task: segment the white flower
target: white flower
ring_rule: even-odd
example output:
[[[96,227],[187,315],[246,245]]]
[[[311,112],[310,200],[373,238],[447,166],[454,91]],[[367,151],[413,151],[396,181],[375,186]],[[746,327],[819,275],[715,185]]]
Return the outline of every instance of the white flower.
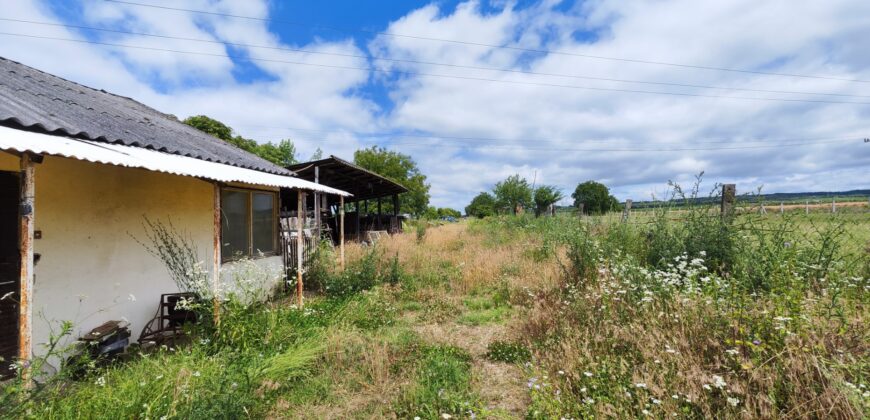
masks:
[[[712,385],[719,389],[722,389],[727,386],[727,384],[722,377],[717,375],[713,375],[713,383]]]
[[[442,413],[441,418],[447,420],[452,418],[452,415],[446,413]]]
[[[562,370],[559,370],[558,373],[559,375],[563,375],[566,373]]]
[[[740,400],[736,398],[730,397],[728,397],[727,400],[728,404],[732,406],[732,407],[736,407],[739,404]]]
[[[587,397],[583,399],[584,404],[591,405],[595,403],[594,399]]]
[[[703,389],[708,390],[708,391],[712,389],[709,384],[703,384]]]
[[[103,387],[106,385],[106,381],[104,377],[100,376],[95,382],[96,385]]]
[[[656,405],[660,405],[662,401],[655,398],[650,398],[651,402]]]
[[[726,353],[730,355],[734,356],[740,353],[739,352],[737,349],[731,348],[733,349],[730,349],[726,350]]]
[[[193,374],[194,377],[200,377],[201,375],[202,374],[198,371],[195,371]]]
[[[593,373],[586,371],[588,372],[584,372],[584,375],[587,377],[593,377]]]

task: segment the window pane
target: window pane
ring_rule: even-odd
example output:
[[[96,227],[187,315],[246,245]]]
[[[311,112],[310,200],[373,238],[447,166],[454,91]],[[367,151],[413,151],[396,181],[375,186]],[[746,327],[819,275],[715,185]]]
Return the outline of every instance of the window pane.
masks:
[[[222,193],[222,201],[221,205],[222,215],[222,226],[221,231],[222,241],[222,258],[226,260],[241,256],[247,256],[249,251],[249,240],[248,201],[249,193],[241,191],[225,190]]]
[[[254,251],[255,255],[260,252],[265,253],[270,253],[275,251],[276,226],[277,222],[275,219],[275,195],[270,193],[253,193],[253,207],[252,212],[253,220],[252,227]]]

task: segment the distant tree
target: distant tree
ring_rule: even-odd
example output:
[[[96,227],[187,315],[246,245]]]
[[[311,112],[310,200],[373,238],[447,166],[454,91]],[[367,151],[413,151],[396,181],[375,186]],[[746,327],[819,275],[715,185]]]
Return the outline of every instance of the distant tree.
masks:
[[[216,137],[241,149],[261,157],[272,162],[280,166],[286,166],[297,163],[295,146],[290,139],[281,140],[277,145],[271,142],[259,143],[254,140],[245,138],[239,135],[233,135],[234,132],[232,128],[219,121],[204,115],[198,115],[186,118],[183,123]]]
[[[321,160],[323,155],[322,149],[318,147],[309,160],[310,161],[312,161]]]
[[[437,212],[439,217],[439,218],[448,217],[460,218],[461,216],[461,212],[451,208],[438,208]]]
[[[295,145],[289,140],[286,139],[281,141],[276,145],[270,142],[258,145],[256,153],[260,156],[277,164],[280,166],[285,167],[297,163]]]
[[[392,180],[408,188],[409,192],[400,195],[400,210],[416,215],[423,215],[427,210],[430,197],[430,185],[426,183],[426,176],[421,173],[416,163],[410,156],[375,146],[366,149],[358,150],[354,153],[354,164]],[[392,200],[387,200],[384,204],[386,209],[392,211]]]
[[[534,200],[536,216],[538,216],[546,211],[551,206],[563,198],[563,194],[561,190],[554,186],[547,185],[543,185],[534,190]]]
[[[485,192],[480,192],[465,209],[465,212],[467,216],[482,218],[494,215],[496,214],[496,199],[492,194]]]
[[[198,115],[196,116],[191,116],[182,121],[183,123],[225,141],[230,142],[233,136],[233,129],[221,122],[204,115]]]
[[[574,200],[574,206],[577,207],[582,203],[584,204],[584,213],[589,214],[602,214],[618,208],[619,204],[618,200],[609,193],[609,189],[603,184],[591,180],[580,184],[576,188],[572,196]]]
[[[495,185],[493,192],[496,198],[498,208],[508,208],[514,214],[516,214],[518,205],[522,205],[525,209],[532,204],[532,189],[529,185],[526,179],[522,178],[518,174],[509,177]]]
[[[432,206],[427,206],[426,210],[422,213],[420,214],[421,218],[429,220],[434,220],[439,218],[438,210],[436,207]]]

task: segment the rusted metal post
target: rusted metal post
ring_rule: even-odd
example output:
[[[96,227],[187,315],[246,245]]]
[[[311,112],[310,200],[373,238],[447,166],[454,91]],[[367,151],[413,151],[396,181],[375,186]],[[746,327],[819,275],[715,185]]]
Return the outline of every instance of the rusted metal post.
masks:
[[[215,326],[220,324],[220,278],[221,256],[221,228],[222,224],[221,211],[221,188],[219,184],[215,182],[213,197],[213,257],[212,278],[213,300],[213,314]]]
[[[298,190],[298,206],[297,229],[297,306],[301,309],[303,305],[303,260],[304,238],[304,230],[303,230],[305,214],[305,192]]]
[[[734,211],[734,205],[736,194],[736,184],[723,184],[722,187],[721,205],[720,212],[723,217],[732,215]]]
[[[345,211],[344,196],[340,196],[339,212],[340,218],[339,236],[340,248],[340,268],[344,271],[345,263]]]
[[[32,351],[32,300],[34,273],[34,254],[33,245],[34,223],[35,170],[32,158],[28,153],[23,153],[20,159],[21,181],[19,211],[19,247],[20,251],[19,330],[19,361],[23,363],[21,375],[28,387],[32,385],[29,379],[31,377],[30,366]]]

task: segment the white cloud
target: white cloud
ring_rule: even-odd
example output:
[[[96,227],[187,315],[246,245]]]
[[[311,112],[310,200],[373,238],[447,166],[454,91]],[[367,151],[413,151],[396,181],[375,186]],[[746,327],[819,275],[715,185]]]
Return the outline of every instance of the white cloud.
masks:
[[[327,153],[350,157],[355,149],[372,143],[353,132],[407,131],[504,140],[450,140],[399,138],[385,144],[414,157],[432,182],[433,205],[461,208],[477,193],[514,172],[571,191],[576,184],[591,178],[608,183],[620,198],[645,199],[671,179],[686,183],[703,169],[709,182],[736,182],[742,192],[764,183],[766,191],[784,191],[865,188],[870,146],[860,143],[816,143],[782,149],[696,150],[636,153],[618,149],[685,149],[757,146],[756,139],[822,139],[866,136],[870,105],[752,101],[548,87],[404,74],[400,76],[332,66],[406,71],[534,83],[746,97],[791,98],[795,95],[610,82],[346,57],[373,55],[406,60],[522,70],[534,72],[768,90],[810,91],[870,96],[870,84],[821,79],[780,77],[585,58],[570,54],[613,57],[870,80],[870,57],[866,53],[870,36],[870,3],[857,0],[797,3],[783,0],[760,3],[746,0],[718,3],[675,0],[661,2],[601,0],[580,2],[568,11],[553,8],[561,2],[550,0],[517,10],[511,1],[502,9],[484,12],[477,2],[464,3],[453,9],[442,9],[434,2],[385,25],[385,32],[568,53],[547,54],[404,37],[379,36],[360,46],[351,39],[295,45],[282,40],[265,22],[84,0],[82,21],[89,25],[204,40],[211,43],[100,33],[100,41],[255,58],[250,62],[214,57],[2,36],[0,55],[84,84],[130,97],[175,115],[206,114],[227,122],[243,134],[263,141],[292,137],[305,158],[319,146]],[[188,0],[171,3],[174,7],[267,18],[270,10],[268,1]],[[34,0],[9,3],[0,16],[41,21],[60,22],[43,3]],[[3,31],[85,39],[78,30],[2,22]],[[384,89],[393,106],[384,109],[361,93],[371,82]],[[239,65],[256,66],[264,76],[253,80],[238,79]],[[811,99],[870,102],[870,97],[802,96]],[[269,48],[236,47],[229,44],[250,44]],[[298,49],[346,56],[280,50]]]

